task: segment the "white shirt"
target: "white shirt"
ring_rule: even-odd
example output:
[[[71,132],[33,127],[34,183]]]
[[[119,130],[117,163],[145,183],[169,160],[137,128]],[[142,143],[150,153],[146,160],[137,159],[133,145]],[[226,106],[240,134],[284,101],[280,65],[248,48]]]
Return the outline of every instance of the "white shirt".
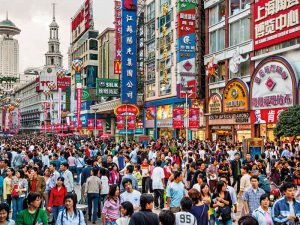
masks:
[[[109,181],[107,176],[101,176],[101,183],[102,187],[101,185],[101,190],[100,194],[108,194],[109,192],[109,186],[108,181]]]
[[[204,151],[203,149],[199,151],[199,154],[200,158],[204,160],[205,156],[205,152],[206,154],[205,149]]]
[[[180,212],[175,213],[176,223],[176,225],[197,225],[197,220],[195,216],[189,212],[182,211]]]
[[[124,201],[128,201],[132,203],[134,207],[134,208],[138,208],[140,205],[140,199],[141,193],[139,191],[135,190],[134,190],[130,193],[126,191],[124,192],[120,195],[121,199],[121,203],[126,202]]]
[[[194,184],[192,188],[198,190],[200,192],[202,191],[200,190],[201,188],[199,184],[197,183],[195,184]]]
[[[162,189],[160,190],[164,189],[162,181],[163,178],[165,178],[164,173],[164,172],[163,168],[159,167],[155,167],[153,170],[151,178],[152,178],[152,185],[153,189]]]
[[[240,190],[242,191],[246,191],[250,186],[251,188],[251,184],[250,179],[252,177],[248,174],[244,174],[241,178],[240,185]]]

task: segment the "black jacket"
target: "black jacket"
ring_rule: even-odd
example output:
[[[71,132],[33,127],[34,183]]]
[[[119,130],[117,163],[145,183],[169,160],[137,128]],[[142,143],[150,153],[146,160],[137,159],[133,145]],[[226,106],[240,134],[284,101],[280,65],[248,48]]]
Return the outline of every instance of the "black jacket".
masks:
[[[233,177],[238,177],[238,175],[241,175],[241,170],[240,172],[241,167],[241,163],[240,160],[236,161],[237,160],[233,160],[231,163],[231,165],[232,173]],[[238,170],[239,168],[239,172]]]
[[[129,225],[159,225],[159,220],[158,215],[149,210],[145,210],[145,211],[142,210],[133,214],[130,220]]]

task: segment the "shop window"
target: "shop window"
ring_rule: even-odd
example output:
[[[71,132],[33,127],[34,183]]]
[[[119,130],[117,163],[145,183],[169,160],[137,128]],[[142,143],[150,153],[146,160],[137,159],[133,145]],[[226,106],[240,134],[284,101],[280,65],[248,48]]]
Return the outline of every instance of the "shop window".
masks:
[[[233,46],[241,43],[246,41],[250,39],[250,19],[247,17],[230,24],[230,46]]]
[[[225,19],[225,3],[224,1],[220,3],[213,7],[209,10],[209,24],[210,26],[222,21]]]
[[[221,50],[224,49],[225,45],[225,33],[224,29],[218,29],[218,30],[211,32],[210,33],[210,49],[210,53],[213,53]]]
[[[246,9],[249,9],[250,7],[250,0],[230,0],[230,15],[234,15]]]
[[[230,70],[230,78],[233,79],[231,78],[236,78],[240,77],[249,76],[250,74],[249,70],[250,66],[250,59],[249,59],[246,61],[241,63],[239,67],[239,69],[237,73],[232,73]],[[242,56],[245,57],[247,56]]]

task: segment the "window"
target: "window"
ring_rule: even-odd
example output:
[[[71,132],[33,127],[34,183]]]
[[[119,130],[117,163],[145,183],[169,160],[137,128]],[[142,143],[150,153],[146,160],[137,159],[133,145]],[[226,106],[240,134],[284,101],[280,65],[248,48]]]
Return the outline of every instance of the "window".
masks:
[[[219,22],[224,20],[225,18],[225,3],[224,1],[220,3],[213,7],[209,10],[209,25],[213,25]]]
[[[230,24],[230,46],[236,45],[250,39],[250,19],[247,17]]]
[[[147,26],[147,40],[151,40],[150,39],[155,37],[155,22],[153,22],[148,25]]]
[[[225,33],[224,29],[219,29],[210,33],[210,53],[216,52],[221,50],[224,49],[225,45]]]
[[[155,84],[150,84],[146,86],[146,91],[147,89],[146,94],[148,98],[156,96],[155,95]]]
[[[147,68],[147,81],[150,81],[155,79],[155,64],[154,62],[149,64],[148,63],[146,70]]]
[[[249,69],[250,65],[250,58],[246,61],[241,63],[239,67],[239,69],[237,73],[232,73],[230,70],[230,77],[231,79],[234,78],[246,76],[250,75]],[[246,57],[245,55],[244,57]]]
[[[98,60],[98,55],[96,54],[89,54],[90,56],[90,60]]]
[[[159,24],[160,32],[162,32],[162,28],[165,23],[166,25],[167,30],[170,29],[171,25],[172,17],[172,11],[169,11],[167,15],[165,16],[160,17],[159,20]]]
[[[150,20],[155,18],[155,1],[151,2],[147,7],[147,21],[151,21]]]
[[[89,50],[98,50],[98,41],[96,40],[89,40]]]
[[[230,0],[230,15],[234,15],[242,11],[242,10],[249,9],[250,7],[250,0]]]

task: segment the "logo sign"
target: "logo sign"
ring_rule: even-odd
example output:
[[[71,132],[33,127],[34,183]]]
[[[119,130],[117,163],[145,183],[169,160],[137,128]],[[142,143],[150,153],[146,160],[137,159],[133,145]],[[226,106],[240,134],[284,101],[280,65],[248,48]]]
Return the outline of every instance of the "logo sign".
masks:
[[[250,87],[251,93],[251,109],[254,110],[259,109],[280,108],[289,107],[296,104],[295,87],[296,80],[294,71],[288,62],[284,58],[277,56],[267,58],[259,63],[251,79],[251,83]]]
[[[122,0],[122,50],[123,54],[122,55],[122,65],[121,102],[124,104],[137,104],[137,43],[137,0]]]
[[[121,61],[114,61],[114,74],[121,74]]]
[[[119,61],[121,60],[121,22],[122,14],[121,10],[122,6],[121,1],[117,0],[115,2],[115,53],[116,51],[115,59]],[[120,74],[121,72],[121,67],[117,67],[120,69],[116,71],[116,64],[115,65],[115,74]],[[114,62],[116,63],[116,61]],[[118,72],[120,73],[117,73]]]
[[[218,94],[214,94],[209,98],[208,105],[208,112],[211,113],[221,113],[222,111],[222,103],[221,96]]]
[[[119,88],[120,90],[119,83],[119,79],[113,79],[97,78],[96,81],[96,96],[109,97],[119,97]]]
[[[279,117],[280,113],[287,109],[285,108],[277,108],[275,109],[263,109],[251,110],[250,115],[252,125],[253,124],[276,124]]]
[[[42,71],[40,76],[37,78],[36,79],[36,91],[38,92],[46,90],[49,90],[48,85],[48,84],[53,83],[54,87],[55,86],[54,90],[57,90],[57,77],[55,71],[52,70],[51,73],[47,73],[46,71]]]
[[[71,86],[71,78],[69,77],[57,77],[57,88],[61,88],[62,91],[66,91],[66,88]]]
[[[184,108],[180,108],[176,107],[177,108],[173,108],[173,128],[178,129],[179,127],[179,129],[184,127]]]
[[[244,84],[242,80],[236,79],[231,79],[227,84],[224,91],[223,96],[223,111],[226,112],[238,112],[247,111],[249,110],[248,103],[248,90],[246,84]]]
[[[200,117],[199,119],[200,113],[200,109],[198,108],[189,108],[189,128],[194,129],[198,129],[200,125],[199,123],[200,121]]]
[[[103,120],[101,119],[96,119],[96,129],[99,130],[103,130]]]
[[[299,0],[281,0],[277,1],[269,0],[254,1],[254,49],[257,50],[263,48],[286,41],[300,36],[300,7]]]
[[[114,114],[117,115],[126,114],[126,112],[129,114],[139,115],[140,111],[138,107],[135,105],[121,105],[117,107],[116,107],[114,111]]]
[[[89,90],[87,88],[83,88],[82,91],[82,100],[87,101],[91,98],[90,97]]]

